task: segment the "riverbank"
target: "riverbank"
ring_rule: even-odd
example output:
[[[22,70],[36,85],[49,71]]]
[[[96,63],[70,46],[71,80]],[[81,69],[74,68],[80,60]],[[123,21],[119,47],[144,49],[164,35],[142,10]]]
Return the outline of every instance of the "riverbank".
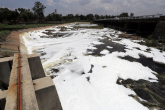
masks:
[[[74,26],[76,25],[67,25],[64,30],[59,27],[55,27],[44,30],[29,32],[30,36],[23,37],[25,40],[25,44],[29,53],[37,52],[40,56],[44,70],[47,76],[51,76],[57,88],[58,93],[60,98],[63,109],[70,110],[110,110],[108,109],[117,110],[128,110],[128,108],[131,110],[155,110],[164,109],[164,85],[165,76],[164,75],[165,70],[164,66],[165,62],[165,52],[152,47],[148,47],[144,45],[140,45],[139,42],[144,42],[142,38],[133,39],[129,38],[120,38],[119,36],[122,32],[107,28],[101,29],[91,29],[81,28],[75,29]]]
[[[43,30],[49,28],[53,27],[54,26],[65,26],[69,24],[73,24],[72,23],[69,23],[65,24],[58,24],[49,26],[39,27],[24,29],[13,31],[9,33],[11,34],[7,35],[7,36],[0,45],[1,45],[0,48],[0,58],[5,57],[13,56],[15,52],[16,54],[18,51],[18,46],[22,47],[21,48],[21,52],[23,52],[27,53],[26,47],[24,45],[24,39],[23,41],[22,36],[27,34],[28,32],[35,31]]]

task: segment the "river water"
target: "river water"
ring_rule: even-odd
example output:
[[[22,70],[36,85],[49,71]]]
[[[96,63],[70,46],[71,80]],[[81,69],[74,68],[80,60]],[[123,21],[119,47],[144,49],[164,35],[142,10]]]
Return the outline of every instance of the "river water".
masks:
[[[126,84],[125,82],[129,79],[136,85],[131,85],[135,87],[141,83],[137,82],[143,80],[144,84],[153,86],[152,84],[157,84],[162,85],[157,88],[164,88],[163,81],[165,66],[164,68],[165,60],[165,52],[161,52],[154,48],[144,46],[137,43],[142,41],[119,38],[117,35],[123,33],[109,28],[100,29],[96,29],[74,28],[75,24],[72,25],[66,26],[66,30],[60,31],[62,29],[59,27],[54,27],[46,30],[55,30],[48,34],[44,34],[48,31],[43,30],[31,32],[27,33],[27,36],[24,36],[25,44],[27,48],[29,53],[37,52],[40,56],[44,70],[47,75],[52,77],[57,89],[63,109],[68,110],[129,110],[147,110],[152,107],[142,103],[145,100],[147,104],[152,104],[143,95],[146,88],[140,89],[141,93],[137,92],[137,89],[133,89],[129,87],[130,83]],[[153,94],[148,93],[153,99],[158,104],[151,109],[163,108],[162,103],[158,98],[153,98]],[[159,92],[155,91],[154,95],[163,96],[163,92]],[[59,33],[65,33],[61,36],[58,36]],[[83,26],[92,26],[87,24]],[[54,36],[50,36],[52,32]],[[147,52],[148,48],[151,52]],[[132,96],[136,96],[136,100]],[[116,82],[119,80],[119,83]]]

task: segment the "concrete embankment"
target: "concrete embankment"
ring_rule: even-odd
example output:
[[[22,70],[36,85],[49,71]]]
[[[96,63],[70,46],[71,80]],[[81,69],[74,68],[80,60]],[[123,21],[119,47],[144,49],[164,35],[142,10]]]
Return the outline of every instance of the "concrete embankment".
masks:
[[[15,56],[3,58],[0,59],[0,110],[16,110],[18,101],[17,98],[18,73],[18,68],[21,68],[21,75],[22,79],[21,81],[21,85],[22,93],[21,91],[22,96],[21,101],[22,99],[22,109],[27,110],[62,110],[62,106],[55,86],[51,78],[50,77],[46,77],[41,62],[40,58],[38,54],[33,54],[29,55],[25,46],[25,43],[22,37],[28,35],[28,32],[40,30],[53,27],[54,26],[49,26],[47,27],[26,29],[22,30],[14,31],[7,37],[6,42],[3,43],[5,44],[1,46],[4,50],[13,51],[14,55]],[[19,57],[17,53],[18,53],[18,46],[20,46],[20,48],[21,56]],[[18,59],[21,58],[21,65],[18,65]],[[68,25],[68,24],[63,24],[61,25],[54,25],[56,26],[60,26],[60,27]],[[73,24],[74,23],[69,23],[69,24]]]
[[[50,28],[53,26],[49,26],[47,27],[26,29],[22,30],[14,31],[7,37],[6,42],[3,43],[5,44],[1,46],[4,51],[12,51],[15,55],[11,57],[1,58],[0,61],[0,110],[16,110],[18,101],[17,98],[17,88],[18,80],[17,82],[18,74],[18,68],[21,67],[21,78],[22,76],[21,85],[21,89],[22,99],[21,97],[22,103],[22,109],[27,110],[62,110],[62,108],[60,100],[55,86],[51,78],[50,77],[46,77],[41,62],[40,57],[36,54],[28,55],[27,50],[24,44],[25,44],[22,37],[23,36],[27,34],[27,32],[46,29],[46,28]],[[19,67],[18,62],[18,46],[20,46],[21,58],[21,64]],[[57,26],[64,26],[69,24],[63,24],[61,25],[54,25]]]
[[[25,44],[23,38],[22,40],[22,36],[27,34],[28,32],[33,31],[41,30],[53,27],[54,26],[45,26],[47,27],[43,27],[33,28],[25,29],[14,31],[13,31],[7,36],[6,41],[2,43],[1,47],[1,51],[4,51],[16,53],[18,52],[18,46],[20,46],[21,50],[21,52],[23,52],[27,53],[27,50],[25,46],[23,45]],[[70,24],[74,24],[72,23],[68,23],[66,24],[53,25],[56,26],[61,26],[59,27],[65,26]]]

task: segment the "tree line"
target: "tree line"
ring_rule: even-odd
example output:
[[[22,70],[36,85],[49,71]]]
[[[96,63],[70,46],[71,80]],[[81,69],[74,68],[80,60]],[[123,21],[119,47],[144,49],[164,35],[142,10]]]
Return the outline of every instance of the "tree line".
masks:
[[[65,22],[74,21],[90,21],[94,19],[105,19],[119,17],[127,17],[129,16],[127,12],[121,13],[121,14],[117,16],[113,15],[106,15],[90,14],[85,15],[79,14],[74,14],[76,15],[71,14],[65,15],[67,16],[62,16],[62,14],[57,14],[56,11],[51,13],[46,16],[44,16],[44,9],[46,8],[43,4],[39,2],[35,2],[33,7],[32,10],[23,8],[19,8],[14,10],[14,11],[7,8],[0,8],[0,22],[7,21],[11,22],[16,23],[20,21],[30,22],[35,21],[41,22],[46,21],[67,21]],[[132,14],[131,12],[130,16],[134,16],[133,12]]]

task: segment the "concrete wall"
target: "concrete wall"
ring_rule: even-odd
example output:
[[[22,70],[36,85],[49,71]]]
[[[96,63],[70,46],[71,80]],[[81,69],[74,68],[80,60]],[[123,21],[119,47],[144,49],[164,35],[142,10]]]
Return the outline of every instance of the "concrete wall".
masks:
[[[31,57],[33,58],[28,58],[29,65],[32,77],[32,80],[35,80],[36,79],[45,77],[45,73],[42,66],[41,61],[39,57]]]
[[[6,91],[9,85],[9,80],[11,69],[12,61],[6,61],[4,62],[0,62],[0,89],[5,89]]]
[[[32,86],[34,86],[34,93],[36,97],[37,103],[39,110],[62,110],[62,108],[60,100],[55,86],[51,78],[50,77],[46,77],[40,60],[39,56],[33,55],[29,56],[28,57],[28,61],[25,62],[26,64],[29,63],[29,70],[31,74],[32,82]],[[10,103],[12,103],[16,104],[17,103],[11,100],[14,100],[6,97],[9,95],[10,95],[9,92],[12,85],[10,87],[9,82],[9,78],[11,81],[11,78],[17,78],[15,77],[9,76],[16,73],[11,73],[11,68],[13,57],[8,57],[10,58],[1,59],[0,62],[0,78],[2,83],[5,84],[6,84],[6,89],[8,89],[9,90],[0,90],[0,110],[10,110],[5,108],[8,100],[8,102],[10,101],[9,105],[10,107]],[[26,92],[28,89],[27,90],[22,88],[22,91]],[[23,88],[23,84],[27,81],[23,81],[22,86]],[[23,67],[24,66],[22,66],[21,71]],[[24,65],[23,62],[22,65]],[[26,106],[26,104],[23,105]],[[15,93],[14,90],[13,92]],[[12,107],[11,108],[14,110]],[[15,63],[17,63],[16,61]],[[9,89],[8,88],[9,85]],[[23,101],[25,101],[24,99]],[[23,93],[22,94],[23,96]],[[14,104],[11,104],[12,105]]]
[[[106,28],[108,25],[108,27],[119,30],[128,32],[132,32],[144,34],[152,34],[154,32],[156,25],[158,21],[158,19],[153,19],[155,20],[150,19],[147,19],[143,20],[95,20],[94,23],[101,24],[103,24]]]
[[[4,98],[2,99],[0,99],[0,110],[4,110],[5,109],[6,99]]]

